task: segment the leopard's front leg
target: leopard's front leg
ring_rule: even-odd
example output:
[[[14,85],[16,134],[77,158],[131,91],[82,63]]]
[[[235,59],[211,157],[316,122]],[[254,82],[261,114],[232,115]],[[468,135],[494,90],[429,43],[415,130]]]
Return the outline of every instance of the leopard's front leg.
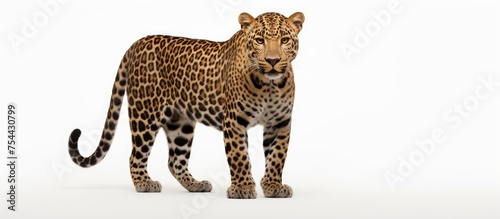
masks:
[[[273,124],[267,124],[264,129],[264,141],[263,143],[266,161],[265,174],[261,181],[261,184],[265,197],[282,198],[289,198],[293,196],[293,191],[291,187],[285,184],[282,184],[282,174],[287,154],[291,128],[291,118],[286,118]]]
[[[255,182],[251,174],[251,167],[250,160],[248,155],[246,125],[241,119],[233,120],[235,119],[225,118],[225,124],[223,128],[224,136],[225,149],[230,170],[231,178],[231,185],[227,190],[227,197],[237,199],[252,199],[256,198]]]

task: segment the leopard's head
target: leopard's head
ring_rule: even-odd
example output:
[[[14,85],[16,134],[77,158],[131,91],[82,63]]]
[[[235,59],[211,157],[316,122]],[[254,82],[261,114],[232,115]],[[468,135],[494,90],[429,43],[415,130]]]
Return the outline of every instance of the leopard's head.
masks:
[[[300,11],[293,14],[289,18],[277,13],[271,12],[262,14],[255,18],[247,13],[240,14],[239,19],[242,30],[245,34],[246,51],[250,60],[251,67],[256,69],[270,79],[280,78],[287,70],[291,63],[296,57],[298,50],[298,34],[302,28],[305,17]]]

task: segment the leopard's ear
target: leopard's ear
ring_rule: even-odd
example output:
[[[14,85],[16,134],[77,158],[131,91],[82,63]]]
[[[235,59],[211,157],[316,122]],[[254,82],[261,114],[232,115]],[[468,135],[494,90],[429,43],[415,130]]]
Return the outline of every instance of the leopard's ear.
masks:
[[[252,25],[255,21],[254,17],[249,14],[245,12],[244,12],[240,14],[238,19],[241,26],[241,29],[246,32],[251,29]]]
[[[297,12],[293,14],[288,18],[288,20],[293,27],[296,28],[298,34],[302,28],[302,25],[305,19],[304,14],[300,12]]]

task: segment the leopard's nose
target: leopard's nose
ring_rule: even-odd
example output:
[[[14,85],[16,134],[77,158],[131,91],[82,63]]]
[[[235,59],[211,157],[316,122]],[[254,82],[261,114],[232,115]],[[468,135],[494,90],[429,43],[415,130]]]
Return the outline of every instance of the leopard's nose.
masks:
[[[282,59],[278,58],[265,58],[266,62],[267,62],[272,66],[274,67],[276,63],[277,63]]]

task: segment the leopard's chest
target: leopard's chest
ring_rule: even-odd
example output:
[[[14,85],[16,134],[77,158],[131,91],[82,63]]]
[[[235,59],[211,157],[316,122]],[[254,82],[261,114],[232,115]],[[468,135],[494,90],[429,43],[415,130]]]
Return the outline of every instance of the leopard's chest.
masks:
[[[269,92],[259,96],[261,97],[251,99],[251,101],[243,101],[237,103],[238,109],[238,114],[244,117],[248,122],[247,128],[252,127],[256,125],[265,125],[271,123],[275,121],[279,121],[288,116],[291,112],[293,105],[293,97],[287,96],[286,94],[284,98],[281,93],[275,92]]]

